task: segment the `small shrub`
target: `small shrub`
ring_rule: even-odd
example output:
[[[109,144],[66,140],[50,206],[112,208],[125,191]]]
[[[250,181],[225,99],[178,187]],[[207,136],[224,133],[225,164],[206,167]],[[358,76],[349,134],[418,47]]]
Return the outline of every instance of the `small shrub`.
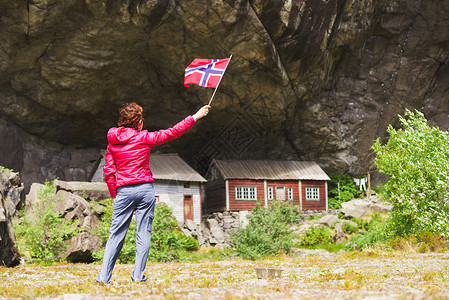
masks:
[[[398,236],[388,241],[387,244],[391,249],[396,250],[417,251],[421,253],[442,251],[447,250],[448,244],[445,238],[430,232],[424,232],[419,236],[411,235],[404,237]]]
[[[183,248],[189,251],[195,251],[199,249],[199,245],[198,240],[193,237],[189,236],[185,236],[182,238],[182,242]]]
[[[394,250],[411,251],[411,249],[416,248],[417,242],[418,242],[415,236],[411,235],[407,237],[406,238],[398,236],[390,240],[386,243],[387,246]]]
[[[327,244],[331,243],[332,239],[331,238],[331,232],[326,227],[320,226],[318,227],[313,227],[307,231],[306,230],[305,234],[302,238],[300,244],[302,246],[311,246],[321,244]]]
[[[38,197],[41,201],[40,206],[36,208],[34,216],[24,215],[23,211],[19,214],[21,215],[14,227],[18,242],[21,252],[28,253],[30,257],[39,261],[52,261],[57,259],[58,255],[65,251],[67,245],[65,241],[79,233],[76,224],[76,220],[71,221],[67,221],[58,213],[54,211],[56,204],[60,199],[56,197],[53,182],[45,182],[45,187],[38,192]]]
[[[344,223],[342,227],[343,232],[344,232],[348,234],[352,234],[358,231],[359,227],[357,225],[353,225],[349,223]]]
[[[385,233],[385,224],[379,221],[379,217],[375,216],[377,217],[372,218],[370,222],[365,227],[370,231],[365,234],[356,233],[351,235],[351,237],[347,244],[345,245],[344,249],[348,251],[355,250],[360,250],[368,247],[377,245],[385,243],[388,241],[388,234]]]
[[[448,243],[445,238],[445,237],[435,234],[431,232],[425,232],[420,235],[418,240],[421,242],[422,250],[418,251],[421,252],[435,252],[445,250],[448,248]],[[427,246],[422,246],[425,245]]]
[[[249,223],[246,228],[242,228],[235,233],[232,238],[236,251],[237,255],[245,259],[257,259],[282,252],[289,253],[294,243],[295,234],[291,228],[291,224],[299,218],[300,211],[298,206],[292,206],[289,202],[272,201],[268,207],[261,207],[261,201],[257,201],[256,204],[248,218]]]

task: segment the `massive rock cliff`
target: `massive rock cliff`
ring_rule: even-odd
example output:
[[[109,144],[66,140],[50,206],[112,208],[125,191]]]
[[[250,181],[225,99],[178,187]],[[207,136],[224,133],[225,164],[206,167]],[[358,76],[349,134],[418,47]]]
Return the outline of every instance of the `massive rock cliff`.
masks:
[[[0,164],[22,172],[24,181],[51,179],[86,180],[94,168],[101,149],[106,146],[105,133],[116,122],[118,106],[132,98],[145,109],[145,129],[153,130],[170,126],[208,102],[213,90],[194,86],[187,88],[183,86],[184,68],[195,58],[220,58],[234,55],[215,98],[210,115],[199,123],[181,139],[160,147],[158,151],[177,152],[202,173],[212,158],[258,158],[316,160],[326,171],[359,174],[372,168],[373,154],[370,147],[376,137],[386,138],[386,124],[397,123],[397,114],[403,113],[405,108],[422,110],[433,125],[448,129],[449,61],[449,1],[365,0],[287,0],[193,0],[187,1],[165,0],[3,0],[0,4],[0,140]]]

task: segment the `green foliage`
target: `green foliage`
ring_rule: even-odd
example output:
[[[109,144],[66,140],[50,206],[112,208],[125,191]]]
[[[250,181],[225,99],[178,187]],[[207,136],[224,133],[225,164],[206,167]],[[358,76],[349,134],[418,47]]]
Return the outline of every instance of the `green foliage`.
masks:
[[[35,214],[26,216],[22,210],[21,216],[14,227],[20,250],[23,252],[28,253],[30,257],[39,261],[49,261],[56,260],[58,255],[65,251],[67,245],[65,241],[69,239],[78,233],[75,220],[71,221],[65,221],[63,217],[54,210],[57,203],[60,199],[55,196],[54,186],[52,182],[45,182],[45,187],[38,192],[38,199],[41,201],[39,206],[35,210]]]
[[[330,174],[331,181],[329,183],[328,199],[329,203],[329,207],[333,209],[337,209],[341,208],[341,203],[349,201],[360,196],[361,194],[360,188],[356,186],[351,176],[343,174]],[[340,196],[338,190],[338,185],[340,185]]]
[[[358,231],[359,227],[360,226],[349,224],[351,223],[344,223],[342,227],[343,232],[347,233],[348,234],[352,234]]]
[[[0,173],[8,173],[13,172],[13,169],[9,169],[2,166],[0,166]]]
[[[180,260],[182,251],[192,251],[199,249],[198,242],[195,238],[185,236],[178,228],[178,224],[176,220],[172,215],[172,209],[164,203],[156,204],[155,215],[152,226],[151,243],[148,261],[173,261]],[[133,219],[130,224],[123,246],[118,259],[118,263],[134,263],[135,257],[136,231],[136,221]],[[93,232],[99,236],[105,245],[108,239],[113,209],[113,199],[106,199],[98,203],[104,206],[104,209],[96,209],[103,212],[99,225],[99,229]],[[98,251],[94,252],[93,257],[97,260],[101,261],[104,253],[104,247]]]
[[[182,248],[187,250],[190,251],[195,251],[199,249],[199,244],[197,239],[191,236],[183,236],[182,239],[181,244],[182,242]]]
[[[388,234],[385,233],[385,224],[381,215],[379,214],[373,214],[368,222],[365,221],[361,222],[360,219],[357,223],[360,228],[368,232],[363,234],[359,233],[352,234],[349,242],[345,245],[344,250],[359,250],[370,246],[374,246],[386,243],[388,240]],[[353,221],[357,221],[359,219],[353,219]]]
[[[387,130],[390,136],[388,142],[383,146],[378,138],[372,147],[376,154],[375,165],[380,172],[390,177],[383,187],[383,196],[392,203],[393,208],[387,223],[386,231],[391,237],[400,236],[404,237],[412,234],[417,235],[426,232],[433,232],[447,237],[449,233],[449,208],[448,204],[449,196],[449,135],[447,131],[442,131],[437,127],[431,127],[427,125],[427,121],[422,113],[418,111],[412,112],[405,110],[405,117],[399,116],[402,128],[397,130],[390,125]]]
[[[292,246],[295,235],[290,225],[300,217],[300,211],[298,206],[293,206],[289,203],[284,201],[272,201],[268,207],[261,206],[261,201],[257,201],[256,204],[248,218],[249,224],[244,228],[239,229],[233,236],[233,243],[236,249],[237,255],[245,259],[257,259],[282,252],[289,253]]]
[[[321,244],[328,244],[332,242],[331,233],[328,228],[321,226],[317,227],[313,227],[307,231],[306,231],[304,236],[302,238],[300,244],[302,246],[311,246]]]

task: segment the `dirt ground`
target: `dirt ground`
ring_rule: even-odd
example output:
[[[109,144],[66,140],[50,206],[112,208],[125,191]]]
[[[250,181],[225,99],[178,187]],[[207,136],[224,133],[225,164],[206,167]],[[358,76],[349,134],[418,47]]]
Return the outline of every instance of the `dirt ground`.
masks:
[[[60,264],[47,267],[31,265],[20,266],[12,269],[0,268],[0,299],[9,298],[35,298],[75,300],[88,299],[242,299],[449,299],[449,253],[411,254],[368,251],[357,253],[334,254],[323,251],[309,250],[295,256],[280,256],[260,261],[230,260],[214,262],[209,261],[186,263],[149,263],[146,271],[149,281],[145,283],[131,283],[130,276],[134,265],[117,265],[114,271],[111,285],[99,284],[93,280],[100,270],[100,265],[88,264]],[[273,268],[282,270],[280,278],[257,278],[255,268]]]

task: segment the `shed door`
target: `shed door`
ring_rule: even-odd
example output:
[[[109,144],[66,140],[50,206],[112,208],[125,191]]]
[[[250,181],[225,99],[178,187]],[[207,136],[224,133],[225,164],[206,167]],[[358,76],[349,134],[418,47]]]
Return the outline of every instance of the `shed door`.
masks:
[[[276,200],[284,200],[286,199],[285,194],[285,187],[276,187]]]
[[[184,195],[184,220],[191,219],[189,220],[193,220],[193,199],[192,195]]]

